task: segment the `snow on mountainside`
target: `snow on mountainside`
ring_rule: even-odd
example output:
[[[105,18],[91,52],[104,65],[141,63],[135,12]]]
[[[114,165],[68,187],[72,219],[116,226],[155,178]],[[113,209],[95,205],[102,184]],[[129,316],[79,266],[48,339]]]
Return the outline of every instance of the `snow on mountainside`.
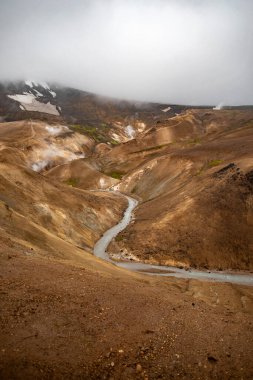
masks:
[[[56,97],[56,93],[50,89],[50,87],[47,83],[43,82],[38,82],[27,80],[24,85],[30,89],[25,91],[21,94],[7,95],[7,97],[19,103],[19,106],[22,111],[30,111],[44,113],[53,115],[58,116],[60,115],[60,109],[55,105],[50,103],[50,99],[48,102],[48,97],[54,98]]]
[[[71,130],[85,135],[91,137],[97,144],[102,143],[106,143],[110,145],[114,145],[134,139],[141,133],[159,120],[173,116],[176,112],[180,112],[183,108],[173,107],[166,114],[160,110],[166,107],[165,105],[154,103],[145,103],[115,99],[101,96],[76,89],[45,82],[32,80],[21,81],[0,83],[0,121],[11,121],[31,119],[45,121],[49,123],[64,124],[68,125]]]
[[[101,96],[81,90],[45,82],[32,80],[19,81],[0,83],[0,121],[5,122],[31,119],[44,121],[50,124],[62,124],[66,125],[74,132],[88,136],[94,140],[96,144],[104,143],[114,146],[121,143],[136,139],[144,131],[148,132],[152,128],[158,128],[165,122],[176,115],[178,115],[190,108],[207,108],[205,107],[195,107],[184,105],[166,104],[146,102],[138,102]],[[209,106],[210,109],[214,107]]]

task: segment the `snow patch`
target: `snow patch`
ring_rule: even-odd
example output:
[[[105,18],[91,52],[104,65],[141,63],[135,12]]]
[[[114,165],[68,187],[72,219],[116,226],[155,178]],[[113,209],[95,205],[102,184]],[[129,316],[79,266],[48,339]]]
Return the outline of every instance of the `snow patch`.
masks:
[[[26,111],[40,112],[54,115],[59,116],[59,112],[56,107],[57,106],[53,105],[49,102],[45,104],[38,101],[34,95],[30,93],[24,93],[26,94],[7,95],[9,98],[14,100],[18,102],[23,106]]]
[[[26,94],[7,95],[9,98],[19,102],[23,104],[21,105],[28,104],[33,104],[31,103],[35,100],[35,96],[34,95],[29,93],[24,93]]]
[[[50,86],[45,82],[39,82],[39,85],[45,89],[48,90],[50,90]]]
[[[54,99],[56,97],[56,93],[54,91],[50,90],[49,92],[52,96]]]
[[[33,82],[29,80],[27,80],[26,79],[25,84],[31,88],[33,88]]]
[[[44,95],[39,92],[38,90],[34,89],[33,91],[37,93],[35,94],[39,97],[43,97]]]
[[[169,111],[170,109],[171,111],[171,107],[166,107],[168,108],[162,109],[162,112],[166,112],[165,113]]]
[[[34,88],[34,86],[37,87],[38,85],[38,83],[36,81],[32,80],[27,80],[26,79],[25,84],[31,88]]]

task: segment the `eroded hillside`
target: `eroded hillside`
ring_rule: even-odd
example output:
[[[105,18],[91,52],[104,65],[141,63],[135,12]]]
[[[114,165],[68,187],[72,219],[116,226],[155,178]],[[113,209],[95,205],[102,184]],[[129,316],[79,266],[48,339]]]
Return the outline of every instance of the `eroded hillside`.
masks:
[[[61,248],[63,241],[79,247],[85,251],[92,252],[93,245],[105,229],[116,223],[124,209],[126,202],[122,197],[106,193],[86,192],[75,188],[68,182],[61,185],[56,181],[51,181],[42,173],[52,166],[76,160],[85,155],[92,148],[92,143],[89,138],[69,131],[67,127],[60,126],[54,127],[41,122],[21,121],[1,124],[0,133],[0,205],[2,237],[6,236],[32,250],[48,250],[48,255],[54,257],[67,258],[68,255],[62,253]],[[69,258],[71,257],[71,251],[69,247]]]
[[[118,195],[105,191],[97,193],[93,190],[118,190],[138,198],[139,205],[135,212],[135,221],[115,239],[110,248],[115,257],[129,257],[148,262],[186,267],[253,270],[253,240],[252,235],[253,211],[253,183],[252,179],[253,161],[252,153],[253,131],[253,110],[198,110],[194,109],[160,120],[158,114],[156,121],[133,139],[115,146],[98,142],[88,134],[79,133],[62,124],[28,120],[19,122],[2,123],[0,131],[1,151],[2,200],[10,207],[15,204],[14,210],[24,215],[29,215],[29,222],[34,222],[69,242],[91,250],[96,240],[109,225],[118,220],[126,202]]]
[[[253,138],[253,113],[246,111],[199,111],[193,110],[159,124],[153,128],[140,139],[116,148],[100,159],[104,167],[125,174],[117,188],[138,197],[141,201],[135,213],[135,220],[118,238],[111,248],[114,253],[121,251],[130,253],[139,259],[163,264],[221,269],[241,269],[248,270],[253,268],[253,241],[252,234],[253,210],[252,206],[253,194],[252,172],[253,166],[252,148]]]
[[[87,96],[87,105],[83,108],[85,94],[75,93],[73,105],[70,100],[72,92],[65,96],[65,109],[69,103],[73,119],[65,120],[57,103],[60,93],[53,89],[43,89],[30,83],[31,93],[26,94],[35,107],[49,99],[59,112],[59,116],[20,109],[17,100],[9,98],[2,108],[13,107],[13,112],[0,124],[0,199],[1,323],[0,377],[4,379],[71,379],[141,379],[198,378],[223,379],[252,378],[252,325],[253,299],[251,287],[195,280],[152,276],[128,271],[94,257],[93,252],[94,245],[104,232],[122,218],[128,202],[117,190],[138,199],[139,203],[132,222],[110,245],[110,252],[120,260],[130,259],[188,267],[242,270],[252,270],[252,177],[253,163],[252,150],[253,113],[249,110],[229,110],[219,111],[190,109],[177,115],[175,111],[155,105],[133,119],[134,108],[117,108],[107,103],[101,108]],[[76,124],[77,112],[87,122],[89,106],[91,115],[98,109],[92,125]],[[138,128],[138,123],[142,123],[137,134],[126,137],[127,125]],[[112,135],[117,129],[120,140],[114,144]],[[21,114],[23,120],[7,122],[9,116],[16,118]],[[37,90],[44,96],[39,100]],[[80,103],[75,103],[80,94]]]

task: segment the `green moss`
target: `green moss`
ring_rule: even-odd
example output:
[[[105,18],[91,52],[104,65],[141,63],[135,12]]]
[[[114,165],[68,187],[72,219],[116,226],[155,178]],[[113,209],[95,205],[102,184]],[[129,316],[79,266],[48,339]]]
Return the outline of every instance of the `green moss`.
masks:
[[[100,127],[95,127],[87,125],[84,125],[76,124],[70,126],[71,129],[81,134],[83,134],[93,139],[97,142],[99,143],[103,142],[105,143],[109,141],[109,140],[104,131],[105,127],[105,125],[102,126],[100,130]]]
[[[119,143],[119,142],[113,139],[109,142],[113,145],[118,145]]]
[[[121,179],[123,176],[124,175],[120,172],[114,171],[113,172],[107,173],[107,175],[115,179],[121,180]]]
[[[207,166],[210,168],[220,165],[223,161],[221,160],[215,159],[217,160],[212,160],[208,162]]]
[[[202,174],[203,170],[203,168],[199,169],[198,170],[195,174],[195,176],[200,176]]]
[[[75,187],[78,185],[79,181],[77,178],[70,178],[64,182],[66,183],[66,184],[70,186]]]
[[[193,145],[200,144],[201,143],[201,139],[199,138],[193,138],[195,139],[191,139],[187,140],[187,144]]]
[[[215,167],[219,165],[224,161],[217,159],[216,160],[212,160],[206,163],[199,169],[197,171],[195,174],[195,176],[199,176],[199,175],[203,174],[203,172],[210,168]]]
[[[115,241],[118,242],[122,241],[123,240],[123,236],[118,235],[115,237]]]

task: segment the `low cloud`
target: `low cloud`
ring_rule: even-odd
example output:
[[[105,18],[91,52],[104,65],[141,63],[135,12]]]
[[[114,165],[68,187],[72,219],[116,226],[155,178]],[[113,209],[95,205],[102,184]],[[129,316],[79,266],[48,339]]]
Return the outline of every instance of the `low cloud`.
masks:
[[[101,94],[130,99],[161,101],[167,103],[208,104],[253,104],[253,77],[252,73],[253,61],[253,2],[249,0],[126,0],[76,0],[71,2],[67,0],[27,0],[23,2],[16,0],[5,0],[0,2],[0,47],[1,51],[0,72],[0,80],[24,78],[57,82]]]

